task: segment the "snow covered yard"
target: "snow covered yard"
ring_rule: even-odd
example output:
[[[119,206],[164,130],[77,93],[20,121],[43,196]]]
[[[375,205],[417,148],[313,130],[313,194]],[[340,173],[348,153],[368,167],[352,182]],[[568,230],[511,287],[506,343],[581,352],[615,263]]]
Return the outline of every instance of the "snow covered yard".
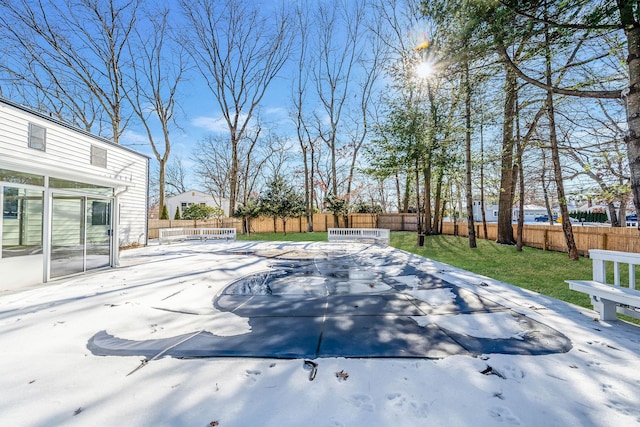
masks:
[[[617,426],[640,425],[640,328],[622,323],[595,322],[593,312],[403,252],[378,246],[317,243],[291,243],[213,242],[154,246],[123,252],[121,268],[65,279],[38,288],[0,295],[0,389],[0,424],[15,426],[91,425],[152,426],[421,426],[425,425],[468,426],[520,425],[527,426]],[[434,310],[429,315],[409,316],[418,327],[449,331],[451,336],[490,340],[521,339],[520,323],[526,318],[559,332],[571,342],[567,350],[538,355],[510,354],[506,352],[474,353],[454,351],[431,358],[365,358],[319,357],[311,360],[318,365],[314,378],[309,358],[240,357],[179,358],[152,348],[160,341],[197,334],[195,338],[175,346],[175,351],[206,334],[217,339],[252,336],[252,322],[238,310],[222,310],[213,303],[234,281],[269,270],[270,264],[324,254],[355,252],[375,261],[363,271],[383,272],[407,287],[399,294],[419,300]],[[422,289],[415,277],[398,272],[407,266],[509,310],[461,314],[437,311],[452,298],[446,289]],[[141,364],[142,356],[97,356],[88,347],[89,340],[102,330],[119,339],[122,346],[150,342],[147,364]],[[307,295],[315,292],[312,278],[297,284]],[[367,285],[355,280],[348,292],[367,293]],[[275,283],[273,292],[287,293],[285,279]],[[380,341],[392,341],[394,333],[384,330]],[[379,259],[393,260],[376,266]],[[521,314],[520,320],[507,312]]]

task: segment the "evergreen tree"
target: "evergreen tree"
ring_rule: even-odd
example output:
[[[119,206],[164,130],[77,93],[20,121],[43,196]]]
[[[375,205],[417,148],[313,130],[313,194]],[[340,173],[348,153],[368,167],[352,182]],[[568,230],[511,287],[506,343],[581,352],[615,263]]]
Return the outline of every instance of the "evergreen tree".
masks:
[[[184,210],[182,217],[183,219],[194,220],[201,220],[208,219],[212,217],[214,213],[214,209],[210,206],[197,204],[193,204]]]
[[[305,206],[303,197],[299,194],[292,185],[287,184],[282,176],[278,175],[267,185],[267,190],[259,197],[260,212],[275,219],[280,219],[283,224],[283,231],[286,236],[286,223],[289,218],[297,218],[301,216],[305,213]]]
[[[249,199],[246,203],[238,206],[233,215],[236,218],[241,218],[243,221],[243,232],[250,235],[251,229],[251,220],[260,216],[260,207],[258,201],[253,199]]]
[[[163,205],[161,214],[160,219],[163,220],[169,220],[169,216],[168,209],[166,205]]]

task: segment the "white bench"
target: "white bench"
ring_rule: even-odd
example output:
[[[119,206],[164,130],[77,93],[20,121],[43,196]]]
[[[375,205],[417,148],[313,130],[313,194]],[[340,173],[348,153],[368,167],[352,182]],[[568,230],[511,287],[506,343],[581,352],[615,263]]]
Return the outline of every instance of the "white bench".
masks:
[[[328,241],[370,241],[387,245],[390,243],[390,229],[366,228],[328,228]]]
[[[196,240],[211,240],[215,239],[236,240],[236,228],[165,228],[159,230],[159,244],[168,243],[173,241]]]
[[[640,319],[640,290],[636,289],[635,266],[640,264],[640,254],[616,251],[591,249],[589,254],[593,264],[593,280],[565,280],[569,285],[570,289],[590,295],[594,310],[598,312],[602,320],[616,320],[619,313]],[[606,266],[608,262],[613,264],[614,284],[608,284],[606,277]],[[628,283],[621,283],[620,264],[628,264]]]

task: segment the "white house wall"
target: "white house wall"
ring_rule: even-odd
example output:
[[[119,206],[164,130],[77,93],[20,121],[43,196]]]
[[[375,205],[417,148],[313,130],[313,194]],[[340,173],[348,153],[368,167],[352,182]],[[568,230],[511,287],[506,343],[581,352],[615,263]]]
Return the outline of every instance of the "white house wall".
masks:
[[[170,218],[173,219],[177,208],[179,208],[181,216],[183,211],[182,203],[186,203],[187,207],[194,204],[198,205],[200,204],[204,204],[213,208],[219,207],[223,210],[226,216],[229,216],[229,199],[221,199],[215,198],[209,194],[195,190],[192,190],[167,198],[165,203],[167,206],[168,213]]]
[[[51,188],[50,177],[113,189],[112,194],[101,194],[97,199],[111,199],[114,204],[111,211],[112,228],[117,231],[117,237],[114,241],[114,264],[117,264],[117,247],[147,244],[147,206],[149,158],[141,154],[48,117],[42,114],[0,98],[0,169],[37,175],[45,177],[43,185],[0,183],[0,186],[42,191],[44,203],[42,208],[45,224],[43,228],[38,222],[41,217],[28,215],[23,242],[42,235],[43,254],[28,256],[0,257],[0,277],[10,278],[12,286],[35,284],[37,279],[46,280],[48,260],[42,257],[47,253],[46,248],[51,237],[59,241],[62,235],[68,232],[68,244],[80,238],[76,229],[64,230],[57,228],[57,224],[46,225],[47,220],[51,221],[51,194],[76,194],[79,190]],[[1,229],[0,244],[3,240],[9,244],[18,237],[19,223],[17,219],[0,217]],[[43,127],[46,131],[44,151],[29,147],[29,123]],[[86,239],[90,242],[106,235],[106,226],[93,225],[88,220]],[[91,146],[105,150],[107,154],[106,167],[91,164]],[[81,192],[91,201],[90,190],[85,188]],[[78,212],[70,213],[77,222]],[[5,181],[12,181],[11,172]]]
[[[52,176],[63,179],[107,186],[119,186],[115,192],[122,191],[118,198],[119,208],[119,218],[113,218],[119,222],[120,230],[118,238],[120,247],[146,243],[147,219],[148,158],[124,147],[116,145],[108,141],[65,126],[61,124],[8,105],[0,103],[0,168]],[[46,144],[45,151],[28,148],[28,135],[30,122],[46,128]],[[107,150],[107,168],[91,165],[91,145]]]

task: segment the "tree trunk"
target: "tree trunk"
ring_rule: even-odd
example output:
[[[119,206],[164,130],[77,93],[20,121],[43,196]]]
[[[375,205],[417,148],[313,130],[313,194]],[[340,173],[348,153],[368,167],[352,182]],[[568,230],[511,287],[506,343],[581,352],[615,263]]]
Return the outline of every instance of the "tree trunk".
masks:
[[[424,213],[423,232],[426,234],[433,234],[433,224],[432,220],[431,197],[432,173],[431,161],[427,160],[426,165],[423,171],[424,179]],[[431,157],[429,155],[428,159]]]
[[[640,27],[635,18],[633,8],[635,2],[631,1],[617,0],[620,12],[622,25],[625,30],[627,42],[628,52],[627,63],[629,71],[629,89],[622,92],[624,96],[626,93],[626,103],[628,131],[624,138],[627,145],[627,152],[629,161],[631,190],[633,196],[636,212],[640,212]]]
[[[310,145],[311,153],[311,159],[310,182],[310,192],[309,190],[310,198],[309,203],[310,203],[309,207],[310,211],[310,221],[308,227],[309,231],[313,232],[314,230],[313,217],[314,219],[314,211],[315,189],[315,148],[312,141]]]
[[[432,224],[432,232],[429,234],[441,234],[442,229],[441,224],[441,207],[442,191],[444,175],[442,172],[440,172],[436,183],[436,191],[434,203],[434,218]]]
[[[548,186],[546,182],[546,157],[544,149],[541,149],[542,161],[542,167],[541,180],[545,205],[547,212],[550,225],[553,225],[554,220],[548,193]]]
[[[520,125],[520,113],[518,96],[516,96],[516,162],[519,180],[519,204],[517,226],[516,246],[518,252],[521,252],[523,247],[523,236],[525,192],[524,181],[524,173],[522,160],[524,148],[522,138],[521,140]]]
[[[614,202],[608,202],[607,205],[609,212],[611,227],[618,227],[622,226],[620,225],[621,221],[618,218],[615,207],[613,203]]]
[[[548,119],[549,121],[549,134],[556,187],[561,216],[562,226],[565,237],[569,259],[574,260],[578,260],[579,256],[572,229],[564,189],[563,179],[557,139],[554,107],[553,92],[549,88],[546,98]],[[552,87],[550,40],[549,30],[548,25],[545,25],[545,44],[546,66],[546,78],[548,87]]]
[[[416,209],[417,227],[417,231],[418,235],[423,234],[423,225],[421,213],[420,192],[420,188],[419,181],[420,183],[419,174],[418,160],[416,159],[415,169],[416,201]]]
[[[517,89],[516,73],[509,66],[505,64],[506,73],[505,86],[505,99],[503,117],[503,133],[502,150],[501,179],[498,210],[497,237],[497,243],[511,245],[515,244],[515,240],[513,236],[512,217],[512,213],[514,190],[514,171],[513,162],[514,140],[515,96]]]
[[[232,145],[232,158],[230,174],[229,183],[230,190],[229,197],[230,201],[229,206],[229,216],[233,216],[235,210],[237,199],[238,173],[239,168],[238,151],[238,142],[235,136],[232,131],[231,143]]]
[[[471,89],[469,79],[469,64],[465,60],[465,118],[466,122],[465,139],[465,153],[466,175],[466,180],[465,184],[466,194],[467,213],[468,233],[469,247],[473,249],[477,247],[473,214],[472,172],[471,153]]]
[[[410,194],[411,190],[410,187],[410,174],[408,173],[407,172],[405,182],[405,186],[403,200],[403,211],[404,213],[408,213],[409,209],[410,199]]]
[[[480,132],[480,149],[481,153],[480,170],[480,203],[481,215],[483,230],[483,238],[488,240],[488,233],[486,217],[485,201],[484,188],[484,148],[483,129],[483,125],[484,117],[481,111]]]
[[[166,178],[165,180],[166,165],[163,159],[159,158],[159,201],[160,213],[165,205],[165,184]]]
[[[394,181],[396,189],[397,203],[398,212],[401,212],[406,213],[406,204],[403,204],[403,200],[402,195],[400,183],[400,178],[397,172],[394,175]]]

